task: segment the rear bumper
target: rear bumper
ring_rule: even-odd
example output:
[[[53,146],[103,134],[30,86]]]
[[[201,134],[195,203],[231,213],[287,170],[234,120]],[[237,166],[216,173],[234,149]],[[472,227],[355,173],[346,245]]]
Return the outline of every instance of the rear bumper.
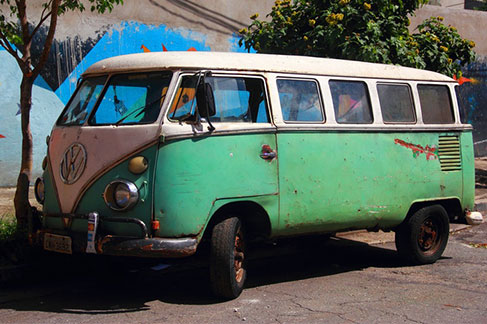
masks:
[[[483,221],[483,217],[481,213],[479,212],[473,212],[467,211],[465,214],[465,218],[468,224],[471,225],[478,225],[482,223]]]
[[[99,217],[98,224],[99,229],[93,234],[94,240],[90,243],[94,246],[94,250],[88,248],[90,235],[89,231],[85,232],[77,232],[71,231],[69,227],[63,230],[41,229],[37,231],[35,241],[42,247],[44,247],[44,238],[46,233],[70,237],[72,242],[72,252],[104,254],[108,255],[160,258],[179,258],[191,256],[196,252],[198,244],[198,240],[192,237],[176,238],[171,238],[149,237],[147,228],[144,222],[138,219],[120,217],[112,218]],[[112,222],[129,223],[139,227],[141,231],[140,237],[136,237],[118,236],[103,232],[103,223]],[[80,214],[50,214],[43,217],[50,217],[68,219],[68,221],[62,220],[67,224],[71,224],[73,219],[88,219],[90,215]]]

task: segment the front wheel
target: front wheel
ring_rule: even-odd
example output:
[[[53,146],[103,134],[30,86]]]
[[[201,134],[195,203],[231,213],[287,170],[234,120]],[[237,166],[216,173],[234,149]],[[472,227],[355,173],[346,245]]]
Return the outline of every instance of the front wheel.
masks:
[[[215,295],[228,299],[233,299],[239,296],[243,289],[246,278],[246,266],[245,251],[246,249],[244,231],[241,221],[238,217],[229,217],[214,226],[211,239],[210,277],[211,286]]]
[[[409,261],[414,264],[427,264],[434,263],[442,254],[446,247],[449,234],[449,221],[447,211],[440,205],[432,205],[421,208],[417,211],[404,223],[397,230],[395,236],[395,242],[398,253]]]

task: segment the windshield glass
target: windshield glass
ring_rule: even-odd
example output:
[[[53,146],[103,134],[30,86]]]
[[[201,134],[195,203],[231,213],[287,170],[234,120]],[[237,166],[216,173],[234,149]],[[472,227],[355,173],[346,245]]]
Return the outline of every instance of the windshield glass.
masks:
[[[84,81],[60,119],[59,125],[82,125],[88,117],[90,125],[153,123],[157,118],[164,99],[172,76],[172,72],[157,72],[155,73],[144,73],[116,75],[111,77],[105,87],[103,87],[105,78],[91,78]]]
[[[83,80],[80,86],[73,96],[67,107],[61,115],[58,121],[58,125],[81,125],[86,121],[102,91],[106,80],[106,76],[93,78]]]

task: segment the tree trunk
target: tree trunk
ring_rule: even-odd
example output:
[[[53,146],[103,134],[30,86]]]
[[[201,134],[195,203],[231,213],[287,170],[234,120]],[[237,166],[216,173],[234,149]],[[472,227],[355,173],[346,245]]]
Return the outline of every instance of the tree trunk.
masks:
[[[29,188],[31,177],[33,162],[33,143],[30,125],[30,114],[32,102],[31,97],[32,99],[33,78],[24,75],[22,81],[20,89],[21,122],[22,140],[22,144],[21,167],[17,182],[17,187],[14,199],[15,213],[17,221],[17,227],[24,230],[28,229],[32,223],[32,215],[31,206],[29,200]]]

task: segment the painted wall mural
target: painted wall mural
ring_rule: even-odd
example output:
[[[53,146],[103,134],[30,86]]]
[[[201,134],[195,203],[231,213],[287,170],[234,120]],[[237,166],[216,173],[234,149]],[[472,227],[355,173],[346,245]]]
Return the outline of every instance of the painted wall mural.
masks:
[[[487,105],[487,58],[473,63],[463,70],[463,74],[466,79],[458,88],[458,96],[461,115],[463,122],[472,124],[474,128],[473,134],[475,155],[478,157],[487,156],[487,113],[486,109]]]
[[[41,164],[46,152],[45,140],[59,114],[75,89],[79,77],[90,65],[98,61],[112,56],[150,51],[184,51],[188,50],[205,51],[211,51],[206,35],[182,28],[169,28],[164,25],[148,25],[135,22],[125,22],[111,26],[93,38],[83,39],[76,37],[64,40],[55,40],[47,66],[35,82],[33,93],[33,102],[31,116],[31,124],[34,142],[34,161],[33,180],[41,174]],[[5,51],[0,49],[0,68],[2,72],[0,76],[0,101],[2,108],[0,112],[0,186],[14,186],[17,178],[20,165],[21,149],[21,138],[19,104],[21,73],[14,59]],[[238,47],[238,39],[235,35],[228,38],[230,51],[245,51]],[[34,53],[41,50],[34,45]]]

